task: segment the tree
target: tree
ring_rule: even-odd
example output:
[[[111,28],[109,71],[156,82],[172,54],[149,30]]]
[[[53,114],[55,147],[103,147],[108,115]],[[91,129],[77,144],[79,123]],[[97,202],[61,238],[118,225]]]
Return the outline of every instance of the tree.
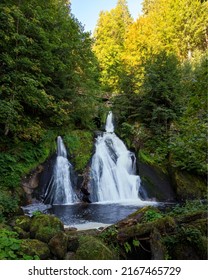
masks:
[[[91,121],[93,117],[92,113],[95,107],[88,112],[91,117],[87,118],[81,113],[79,114],[77,108],[80,108],[86,99],[79,96],[80,90],[88,95],[90,85],[93,92],[98,80],[97,76],[97,65],[95,57],[91,50],[92,41],[89,33],[85,33],[82,26],[73,16],[70,11],[70,6],[68,0],[33,1],[35,0],[21,1],[8,0],[10,1],[1,1],[0,6],[0,43],[1,47],[0,60],[0,98],[1,102],[0,109],[0,129],[6,135],[25,139],[37,141],[49,126],[63,126],[68,125],[74,121],[72,114],[76,113],[84,124],[87,119]],[[92,92],[91,97],[91,104],[95,104],[95,96]]]
[[[116,7],[109,12],[101,12],[99,18],[96,29],[94,34],[95,40],[94,48],[93,49],[98,59],[100,65],[101,73],[101,82],[105,89],[105,90],[109,91],[118,92],[120,76],[122,75],[122,55],[124,48],[124,40],[126,36],[128,28],[132,21],[127,5],[126,0],[119,0]]]
[[[170,52],[174,51],[180,58],[182,60],[189,58],[195,49],[204,50],[207,46],[207,29],[208,21],[207,17],[208,7],[208,3],[197,0],[175,0],[156,0],[152,1],[145,1],[144,4],[149,3],[148,8],[148,13],[145,15],[153,20],[152,21],[154,27],[153,29],[155,33],[157,38],[161,41],[163,49]]]

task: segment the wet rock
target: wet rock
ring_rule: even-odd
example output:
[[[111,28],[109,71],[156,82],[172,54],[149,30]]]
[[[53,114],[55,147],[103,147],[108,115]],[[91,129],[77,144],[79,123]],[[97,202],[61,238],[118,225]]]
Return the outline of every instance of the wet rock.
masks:
[[[39,165],[36,169],[31,172],[28,176],[23,179],[22,184],[23,189],[26,194],[27,198],[27,200],[29,203],[32,199],[32,195],[34,191],[38,186],[39,185],[39,181],[40,175],[44,168],[42,165]]]

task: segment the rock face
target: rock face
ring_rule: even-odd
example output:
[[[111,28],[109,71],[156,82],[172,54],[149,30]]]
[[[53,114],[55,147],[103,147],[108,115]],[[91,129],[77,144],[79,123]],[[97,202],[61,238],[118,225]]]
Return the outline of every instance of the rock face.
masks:
[[[170,175],[171,174],[172,181],[175,187],[178,199],[184,201],[187,199],[199,199],[205,197],[206,197],[207,191],[207,187],[206,182],[202,178],[198,177],[186,172],[182,172],[179,170],[175,169],[171,169]]]
[[[39,165],[36,169],[31,172],[27,177],[23,179],[22,184],[23,189],[25,192],[27,197],[27,201],[28,203],[32,201],[32,195],[35,189],[38,187],[39,183],[40,175],[44,169],[45,168],[41,165]]]
[[[169,175],[162,170],[161,168],[148,164],[141,162],[139,162],[139,172],[142,182],[142,186],[145,191],[147,197],[158,201],[175,201],[176,199],[176,194],[174,188],[171,183]]]

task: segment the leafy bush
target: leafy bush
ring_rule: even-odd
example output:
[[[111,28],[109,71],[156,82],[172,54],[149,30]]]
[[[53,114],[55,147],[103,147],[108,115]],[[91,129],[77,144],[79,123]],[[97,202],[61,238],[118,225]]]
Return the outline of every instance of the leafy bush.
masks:
[[[194,200],[196,201],[185,201],[187,202],[183,205],[180,205],[178,204],[173,208],[169,214],[170,215],[179,216],[177,215],[185,214],[189,214],[200,211],[207,211],[207,207],[206,203],[204,203],[199,200]]]
[[[15,213],[18,208],[18,202],[19,202],[18,198],[13,195],[9,192],[4,191],[0,191],[0,221],[4,219],[4,217],[12,214]]]
[[[20,241],[18,238],[18,234],[15,232],[10,231],[6,229],[1,229],[0,232],[0,260],[14,260],[21,259],[19,260],[40,259],[36,256],[33,257],[25,254],[20,250],[21,239]]]
[[[143,222],[150,222],[154,221],[163,217],[163,216],[160,212],[159,213],[157,209],[150,209],[146,211],[143,217]]]

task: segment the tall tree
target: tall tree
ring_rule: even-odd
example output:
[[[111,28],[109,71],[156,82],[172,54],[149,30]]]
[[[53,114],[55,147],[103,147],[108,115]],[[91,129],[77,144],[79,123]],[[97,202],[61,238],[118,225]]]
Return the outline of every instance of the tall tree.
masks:
[[[122,55],[124,48],[124,40],[127,34],[128,27],[132,23],[132,19],[130,14],[128,8],[126,0],[119,0],[115,8],[108,12],[101,12],[99,18],[96,29],[94,35],[95,39],[94,50],[100,64],[101,72],[101,81],[106,90],[116,92],[118,91],[118,87],[120,76],[122,72]]]
[[[83,28],[70,12],[70,6],[67,0],[59,0],[39,1],[31,0],[25,1],[3,0],[0,4],[0,44],[1,48],[0,59],[0,101],[0,129],[4,134],[26,139],[38,140],[41,136],[47,126],[68,125],[73,119],[72,112],[79,116],[80,122],[85,121],[83,114],[77,110],[86,102],[86,97],[79,96],[80,88],[83,92],[88,91],[90,86],[94,87],[96,82],[96,61],[91,49],[92,41],[89,34],[84,32]]]
[[[205,50],[207,46],[207,31],[208,21],[207,17],[208,7],[208,3],[203,1],[197,0],[155,0],[153,1],[144,1],[144,8],[147,4],[148,8],[148,12],[146,16],[151,18],[153,23],[154,28],[157,38],[161,41],[163,48],[169,51],[173,51],[183,60],[191,56],[192,52],[197,49],[200,50]]]

